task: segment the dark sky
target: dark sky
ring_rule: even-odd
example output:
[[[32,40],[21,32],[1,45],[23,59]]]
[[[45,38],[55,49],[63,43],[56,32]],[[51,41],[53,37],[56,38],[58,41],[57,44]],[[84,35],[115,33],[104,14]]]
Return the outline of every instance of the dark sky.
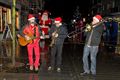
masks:
[[[75,10],[77,5],[80,7],[80,13],[81,11],[82,15],[86,15],[88,13],[90,6],[90,2],[88,2],[89,0],[88,0],[84,1],[86,0],[72,0],[74,1],[70,0],[46,0],[45,5],[45,9],[49,10],[52,14],[52,16],[56,16],[54,17],[59,16],[61,16],[66,19],[67,19],[71,18]],[[87,1],[87,4],[86,2],[86,1]]]

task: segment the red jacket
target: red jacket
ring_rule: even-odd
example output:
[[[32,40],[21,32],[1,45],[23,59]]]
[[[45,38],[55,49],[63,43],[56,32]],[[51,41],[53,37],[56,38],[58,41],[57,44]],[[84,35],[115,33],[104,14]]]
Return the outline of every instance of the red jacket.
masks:
[[[50,18],[47,18],[49,19],[44,22],[44,19],[43,21],[41,16],[39,16],[39,24],[42,25],[50,25],[52,22]]]
[[[33,38],[34,42],[34,43],[39,42],[40,38],[40,36],[39,29],[37,25],[34,26],[30,25],[26,25],[24,29],[23,30],[23,34],[26,35],[30,36],[30,37],[35,35],[36,37],[34,40]]]
[[[42,31],[44,31],[45,35],[49,34],[48,33],[49,28],[45,27],[45,29],[43,26]]]

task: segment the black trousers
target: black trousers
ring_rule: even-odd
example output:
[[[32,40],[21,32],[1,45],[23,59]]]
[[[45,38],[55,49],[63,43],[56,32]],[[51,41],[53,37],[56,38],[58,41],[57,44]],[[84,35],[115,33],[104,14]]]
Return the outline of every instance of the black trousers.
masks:
[[[63,44],[58,44],[54,45],[51,49],[51,57],[50,61],[52,61],[50,63],[51,67],[55,67],[56,64],[56,67],[61,67],[62,59],[62,50]]]

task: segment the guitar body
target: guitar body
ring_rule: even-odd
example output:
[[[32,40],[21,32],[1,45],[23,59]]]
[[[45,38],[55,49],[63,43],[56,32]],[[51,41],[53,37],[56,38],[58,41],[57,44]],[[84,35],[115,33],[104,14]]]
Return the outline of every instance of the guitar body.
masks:
[[[20,45],[22,46],[26,46],[28,44],[33,42],[33,40],[27,40],[23,37],[21,35],[18,39]]]

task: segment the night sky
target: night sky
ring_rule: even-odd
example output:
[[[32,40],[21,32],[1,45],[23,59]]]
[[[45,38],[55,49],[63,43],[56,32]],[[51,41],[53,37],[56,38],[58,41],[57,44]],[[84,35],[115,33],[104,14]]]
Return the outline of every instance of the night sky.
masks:
[[[85,16],[87,15],[90,7],[90,2],[88,2],[90,0],[87,0],[87,2],[87,4],[85,0],[81,1],[83,0],[72,0],[74,1],[70,0],[46,0],[45,5],[45,9],[46,9],[51,12],[52,16],[55,17],[60,16],[64,18],[65,19],[71,19],[75,10],[77,5],[80,7],[80,13]]]

